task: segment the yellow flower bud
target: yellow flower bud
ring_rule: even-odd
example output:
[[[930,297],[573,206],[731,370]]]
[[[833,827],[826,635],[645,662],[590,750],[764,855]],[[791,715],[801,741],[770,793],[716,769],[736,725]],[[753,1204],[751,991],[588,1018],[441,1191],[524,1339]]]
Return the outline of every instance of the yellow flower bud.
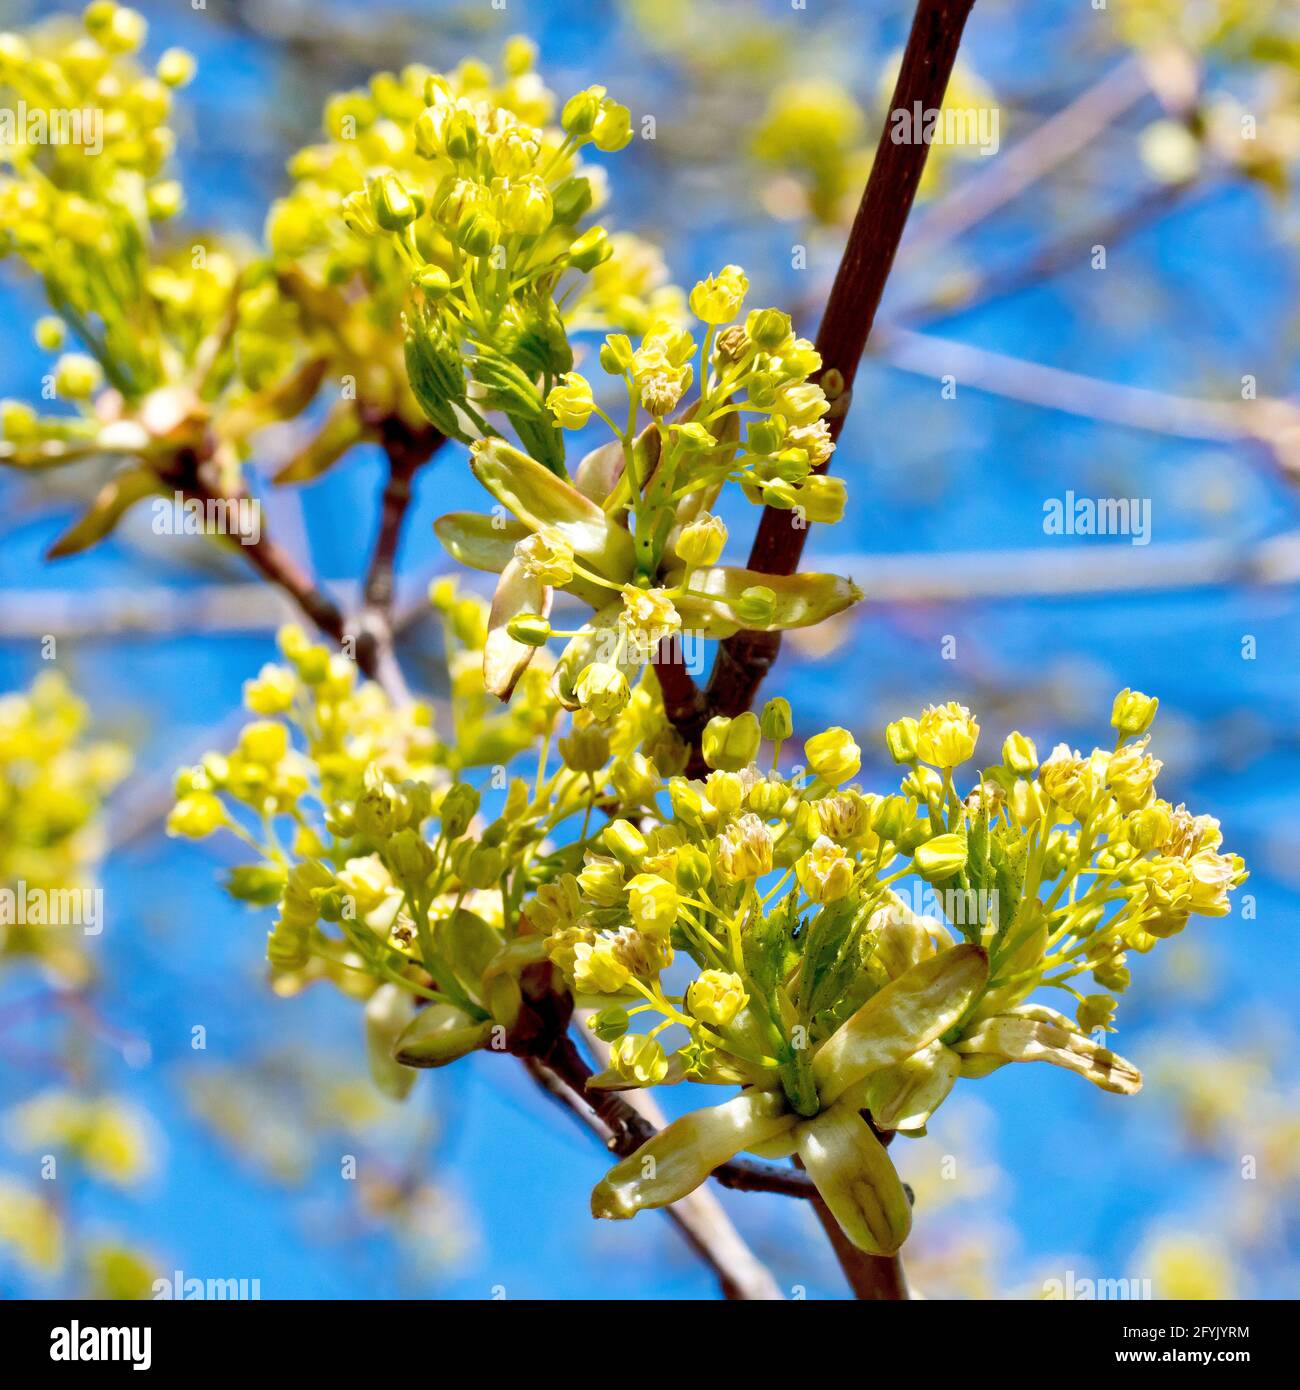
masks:
[[[156,68],[156,75],[164,85],[173,88],[180,88],[189,84],[196,72],[196,63],[194,57],[187,50],[177,47],[166,49],[159,58]]]
[[[631,695],[626,677],[615,667],[607,663],[597,662],[586,666],[578,676],[574,691],[579,704],[600,722],[608,722],[618,716],[628,705]]]
[[[478,843],[474,845],[459,866],[460,875],[470,888],[485,890],[498,887],[505,868],[504,854],[499,846]]]
[[[569,262],[576,270],[589,271],[608,260],[613,253],[613,247],[606,229],[600,226],[595,226],[590,228],[574,241],[569,248]]]
[[[1170,808],[1167,803],[1157,801],[1153,804],[1136,811],[1127,818],[1124,824],[1124,838],[1138,851],[1144,853],[1164,844],[1170,835],[1173,823]]]
[[[547,395],[546,404],[563,429],[581,430],[587,423],[595,407],[591,386],[585,378],[576,372],[567,372],[560,378],[560,382]]]
[[[667,936],[676,922],[678,909],[678,894],[675,886],[656,874],[638,874],[629,881],[627,888],[631,918],[639,931],[651,936]]]
[[[792,326],[790,316],[776,309],[751,310],[746,319],[745,328],[746,336],[755,347],[764,352],[775,352],[783,346],[791,336]]]
[[[820,904],[835,901],[845,896],[851,888],[854,866],[845,849],[824,835],[816,840],[810,850],[796,863],[796,873],[801,886],[812,901]]]
[[[687,1006],[691,1014],[703,1023],[716,1027],[728,1027],[749,1001],[741,978],[734,973],[713,969],[703,970],[689,986],[687,992]]]
[[[415,282],[423,292],[427,300],[435,301],[443,298],[450,292],[451,282],[447,272],[440,267],[433,265],[426,265],[415,275]]]
[[[1038,781],[1049,798],[1078,818],[1086,815],[1095,796],[1096,786],[1091,760],[1082,758],[1077,752],[1072,752],[1065,743],[1057,744],[1049,757],[1039,768]]]
[[[103,381],[103,374],[99,363],[87,355],[79,353],[68,353],[59,358],[55,368],[55,388],[58,395],[75,400],[88,398],[98,390]]]
[[[243,689],[244,703],[251,712],[265,716],[272,716],[287,713],[292,707],[297,685],[292,672],[283,667],[268,663],[262,667],[257,678],[245,682]]]
[[[513,180],[499,202],[502,224],[507,230],[526,237],[538,236],[549,228],[553,219],[553,205],[551,195],[544,183],[538,178]]]
[[[35,326],[34,338],[38,346],[48,352],[57,352],[62,348],[66,338],[66,324],[62,318],[52,315],[40,317]]]
[[[729,264],[715,277],[708,277],[693,288],[689,297],[691,311],[703,322],[715,325],[729,322],[737,316],[748,290],[748,281],[741,267]]]
[[[480,802],[480,795],[477,789],[465,783],[455,783],[444,795],[437,811],[442,823],[444,833],[450,839],[456,839],[465,833],[478,810]]]
[[[624,148],[634,137],[628,108],[610,100],[602,102],[601,110],[592,132],[593,143],[603,152],[615,152]]]
[[[506,624],[507,633],[513,640],[532,647],[543,647],[551,636],[552,629],[548,620],[536,614],[522,613],[514,616]]]
[[[603,768],[610,755],[610,744],[609,735],[587,711],[581,710],[575,714],[570,734],[558,740],[558,749],[566,767],[575,772],[594,773]]]
[[[662,1048],[658,1041],[645,1035],[629,1033],[618,1039],[611,1049],[611,1065],[623,1078],[640,1086],[657,1085],[667,1075],[668,1063]]]
[[[612,938],[602,935],[592,942],[580,941],[573,948],[573,976],[575,987],[582,993],[609,994],[618,993],[630,980],[630,971],[619,958]]]
[[[697,517],[692,523],[683,529],[676,543],[676,551],[683,563],[692,568],[711,566],[718,562],[724,550],[729,531],[722,520],[706,512]]]
[[[752,712],[747,712],[734,719],[718,716],[711,719],[704,729],[702,737],[702,751],[704,760],[709,767],[728,771],[739,771],[753,762],[761,742],[761,732],[758,719]]]
[[[400,232],[415,221],[417,214],[416,204],[400,179],[395,174],[381,174],[373,180],[370,186],[371,209],[377,225],[387,231]]]
[[[815,474],[804,479],[795,490],[795,505],[800,507],[806,521],[821,524],[837,524],[843,519],[847,502],[847,488],[843,479],[822,474]]]
[[[253,722],[243,728],[239,740],[239,751],[248,761],[271,768],[282,759],[288,750],[288,730],[283,724],[269,720]]]
[[[915,762],[918,757],[916,742],[919,724],[915,718],[906,717],[887,724],[885,733],[887,746],[895,762],[899,764],[907,764]]]
[[[852,779],[861,768],[861,750],[847,730],[839,727],[832,727],[806,741],[805,750],[809,765],[817,776],[832,785],[840,785]]]
[[[603,831],[602,837],[604,844],[619,861],[629,867],[636,867],[642,862],[648,851],[646,839],[632,823],[625,819],[615,819]]]
[[[602,102],[606,88],[599,86],[593,86],[569,98],[561,111],[561,125],[566,133],[580,139],[591,134],[600,115]]]
[[[1114,699],[1110,723],[1123,737],[1135,737],[1147,732],[1156,716],[1159,700],[1125,687]]]
[[[635,751],[618,757],[611,769],[611,781],[624,807],[633,807],[650,803],[660,788],[660,778],[653,762],[641,753]]]
[[[706,853],[695,845],[683,845],[677,850],[676,871],[676,881],[682,893],[693,894],[710,881],[712,875],[710,862]]]
[[[763,737],[775,743],[783,742],[793,734],[792,710],[789,701],[782,697],[775,697],[766,702],[760,717],[760,730]]]
[[[979,733],[979,726],[967,708],[953,701],[941,706],[931,706],[924,712],[918,724],[916,740],[917,752],[921,760],[939,768],[954,768],[973,755]]]
[[[1020,776],[1029,777],[1036,771],[1038,764],[1037,750],[1032,740],[1018,732],[1012,732],[1004,742],[1002,752],[1003,764],[1011,771]]]
[[[956,833],[938,835],[916,849],[913,862],[918,873],[929,882],[939,882],[951,877],[965,867],[967,860],[967,844],[964,836]]]
[[[195,792],[181,798],[172,809],[167,820],[167,830],[170,835],[194,839],[202,839],[227,822],[227,817],[223,804],[217,796],[209,792]]]

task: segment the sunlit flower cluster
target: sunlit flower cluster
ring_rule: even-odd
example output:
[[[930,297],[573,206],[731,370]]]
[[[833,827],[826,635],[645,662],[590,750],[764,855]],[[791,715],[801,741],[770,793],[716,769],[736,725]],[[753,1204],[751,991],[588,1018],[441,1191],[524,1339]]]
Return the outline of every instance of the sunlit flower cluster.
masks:
[[[897,54],[883,69],[878,86],[874,126],[849,90],[832,77],[793,77],[775,88],[751,140],[754,158],[776,172],[764,191],[765,202],[775,215],[831,226],[847,223],[852,218],[860,193],[873,161],[874,140],[880,119],[890,119],[889,101],[902,57]],[[923,199],[941,190],[952,176],[954,162],[979,158],[982,149],[977,143],[939,141],[932,143],[918,192]],[[993,92],[959,59],[944,97],[944,109],[961,113],[993,112],[997,104]]]
[[[19,897],[91,890],[105,844],[101,816],[104,797],[125,776],[131,760],[123,744],[107,741],[86,741],[87,710],[57,673],[47,671],[25,692],[0,696],[0,890]],[[45,911],[37,922],[11,904],[0,916],[0,956],[31,957],[62,976],[81,980],[86,970],[81,930],[50,921],[59,914]]]
[[[22,34],[0,34],[0,85],[5,113],[22,112],[26,128],[0,142],[0,250],[19,259],[40,282],[52,311],[35,325],[37,347],[54,355],[46,396],[62,407],[47,414],[20,400],[0,402],[0,462],[35,470],[93,458],[118,466],[88,511],[53,547],[52,555],[70,554],[102,539],[129,508],[147,496],[202,487],[219,496],[240,492],[240,463],[256,430],[302,412],[319,387],[324,361],[305,341],[313,327],[280,291],[268,267],[206,235],[182,239],[170,226],[185,204],[181,186],[167,171],[175,137],[170,124],[173,92],[193,77],[195,61],[181,49],[166,50],[150,70],[141,57],[147,26],[139,13],[105,0],[94,0],[78,25],[60,18]]]
[[[569,639],[552,685],[566,708],[584,707],[606,720],[626,702],[629,683],[660,645],[685,633],[721,638],[740,630],[780,630],[812,625],[845,609],[861,595],[849,581],[827,574],[767,575],[719,563],[729,532],[712,510],[728,480],[738,484],[751,502],[791,513],[791,526],[837,522],[845,512],[845,484],[823,473],[834,447],[826,417],[832,406],[823,388],[810,379],[822,366],[813,344],[795,334],[788,316],[775,308],[743,311],[749,283],[740,267],[728,266],[693,287],[689,309],[704,325],[700,340],[678,322],[658,321],[635,345],[626,334],[608,334],[598,354],[602,372],[620,382],[627,396],[621,426],[597,403],[594,384],[573,370],[562,374],[546,396],[547,413],[559,429],[578,430],[597,414],[615,437],[587,453],[572,472],[553,468],[497,437],[483,438],[472,447],[471,468],[489,493],[512,516],[448,513],[435,526],[450,554],[462,564],[500,574],[483,670],[487,688],[506,699],[538,649],[553,636]],[[556,590],[568,591],[595,612],[577,632],[554,630],[548,620]]]
[[[1157,702],[1127,690],[1113,704],[1114,747],[1080,755],[1061,743],[1041,762],[1032,739],[1010,733],[997,763],[957,780],[975,756],[981,728],[955,701],[890,724],[884,742],[905,773],[890,795],[860,789],[861,749],[844,728],[812,735],[792,763],[790,706],[775,698],[759,714],[712,721],[703,737],[707,776],[691,780],[648,673],[607,708],[564,713],[537,670],[517,754],[541,739],[541,759],[531,776],[505,776],[506,751],[486,790],[452,769],[448,751],[430,742],[430,763],[349,760],[342,781],[326,784],[299,677],[268,671],[248,689],[253,711],[270,713],[263,687],[285,685],[274,701],[308,742],[306,754],[291,749],[283,725],[260,721],[246,728],[235,753],[273,771],[247,805],[260,807],[262,868],[241,871],[254,901],[280,900],[269,952],[283,989],[325,974],[367,1001],[367,1024],[376,1079],[393,1093],[405,1092],[415,1067],[442,1065],[478,1048],[507,1049],[527,1022],[531,970],[550,965],[609,1052],[592,1086],[617,1090],[688,1081],[743,1087],[736,1099],[676,1122],[610,1173],[592,1195],[595,1214],[618,1217],[677,1200],[735,1153],[798,1154],[845,1230],[861,1248],[887,1254],[906,1237],[911,1209],[878,1132],[919,1133],[959,1079],[981,1077],[1011,1061],[1047,1060],[1122,1095],[1141,1086],[1138,1070],[1099,1042],[1129,981],[1129,960],[1183,929],[1192,915],[1223,916],[1245,872],[1240,858],[1222,853],[1218,823],[1160,799],[1148,733]],[[216,805],[239,779],[211,761],[184,781],[174,829],[200,834],[225,816],[189,826],[187,806],[200,794]],[[470,741],[487,697],[467,686],[460,736]],[[323,827],[304,814],[303,783],[321,787]],[[1073,1004],[1073,1019],[1031,996],[1054,989]],[[277,821],[293,824],[292,851],[280,850]],[[460,621],[490,642],[481,611]],[[444,610],[473,603],[442,593]]]

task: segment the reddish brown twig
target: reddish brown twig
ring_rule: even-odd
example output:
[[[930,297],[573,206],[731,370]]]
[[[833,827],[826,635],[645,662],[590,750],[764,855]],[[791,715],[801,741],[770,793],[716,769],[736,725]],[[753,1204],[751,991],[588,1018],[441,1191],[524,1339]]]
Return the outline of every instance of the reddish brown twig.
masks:
[[[510,1048],[523,1062],[539,1087],[596,1136],[607,1150],[620,1158],[632,1154],[656,1134],[656,1123],[621,1094],[587,1087],[593,1073],[568,1031],[573,1005],[567,995],[555,992],[552,966],[527,967],[521,979],[525,1003],[511,1035]],[[771,1275],[743,1241],[712,1194],[699,1190],[672,1204],[665,1212],[695,1251],[713,1268],[728,1299],[758,1300],[782,1297]],[[813,1189],[805,1176],[768,1165],[741,1161],[727,1165],[728,1173],[714,1172],[727,1185],[752,1190],[778,1191],[788,1195],[811,1195]],[[803,1176],[803,1184],[789,1180]]]
[[[414,476],[445,442],[445,437],[433,427],[412,428],[398,417],[388,416],[376,422],[388,464],[388,476],[381,497],[379,523],[363,588],[363,605],[356,628],[356,659],[363,669],[373,670],[390,694],[403,702],[410,698],[394,649],[393,599],[396,557],[412,496]]]
[[[929,147],[924,143],[894,143],[891,119],[886,117],[869,177],[829,297],[816,342],[823,364],[820,380],[833,400],[829,423],[833,437],[838,438],[850,403],[853,382],[925,167]],[[889,111],[941,108],[972,0],[919,0]],[[780,633],[741,632],[721,644],[698,722],[713,714],[734,716],[749,708],[780,647]],[[793,525],[791,512],[765,508],[751,550],[749,568],[765,573],[789,576],[798,568],[806,537],[806,528]],[[695,728],[678,728],[686,736],[696,736]]]

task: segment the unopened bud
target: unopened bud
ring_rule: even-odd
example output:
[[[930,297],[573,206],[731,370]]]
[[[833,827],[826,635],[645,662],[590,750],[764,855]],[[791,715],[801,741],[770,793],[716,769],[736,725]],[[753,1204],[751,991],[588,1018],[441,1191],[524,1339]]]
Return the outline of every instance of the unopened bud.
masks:
[[[711,719],[704,729],[702,737],[702,751],[705,763],[710,767],[726,771],[739,771],[754,761],[760,746],[761,734],[758,718],[751,712],[747,712],[734,719],[718,716]]]

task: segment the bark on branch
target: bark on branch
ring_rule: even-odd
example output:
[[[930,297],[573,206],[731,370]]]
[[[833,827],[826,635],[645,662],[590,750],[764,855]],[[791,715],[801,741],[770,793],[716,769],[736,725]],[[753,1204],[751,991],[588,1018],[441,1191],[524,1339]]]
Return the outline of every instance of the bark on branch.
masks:
[[[929,148],[924,142],[894,143],[894,124],[887,114],[873,164],[831,291],[815,343],[822,359],[821,383],[833,402],[828,422],[834,439],[840,434],[851,400],[852,387],[925,166]],[[941,108],[972,0],[919,0],[889,111]],[[701,727],[714,713],[735,717],[750,707],[779,650],[780,633],[741,632],[721,644],[698,721]],[[792,513],[765,507],[751,550],[748,568],[782,576],[796,572],[808,531],[792,524]],[[685,737],[697,731],[678,727]]]

